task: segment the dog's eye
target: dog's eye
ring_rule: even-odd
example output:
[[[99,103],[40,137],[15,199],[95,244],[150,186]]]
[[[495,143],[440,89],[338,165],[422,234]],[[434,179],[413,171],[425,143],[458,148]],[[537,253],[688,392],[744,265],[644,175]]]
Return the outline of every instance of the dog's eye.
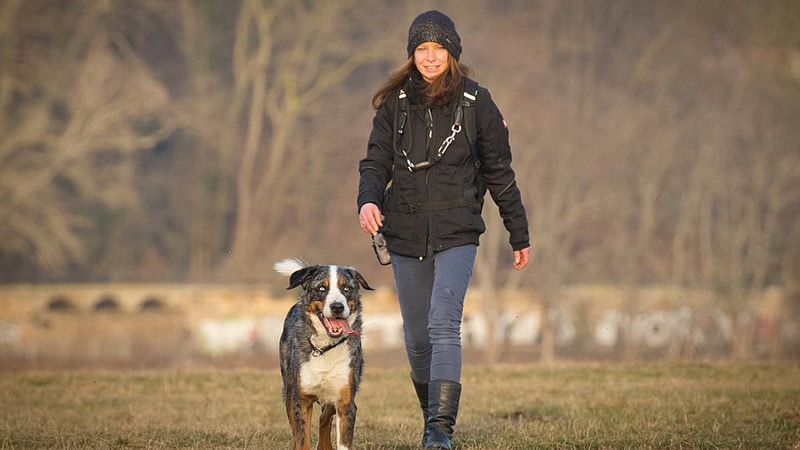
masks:
[[[316,290],[317,292],[322,293],[327,292],[327,287],[323,285],[321,285],[316,288]]]
[[[344,286],[342,289],[342,291],[346,293],[350,293],[353,290],[352,287],[348,286]]]

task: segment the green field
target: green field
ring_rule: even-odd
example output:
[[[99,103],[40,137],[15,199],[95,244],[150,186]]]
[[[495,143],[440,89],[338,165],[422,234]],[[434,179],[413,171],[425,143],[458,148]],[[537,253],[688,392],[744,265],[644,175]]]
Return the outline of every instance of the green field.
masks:
[[[464,389],[454,448],[468,449],[589,448],[800,448],[800,365],[787,363],[763,364],[699,364],[649,363],[645,364],[571,363],[549,367],[533,365],[466,366],[463,378]],[[143,371],[60,371],[0,372],[0,448],[291,448],[290,435],[280,398],[280,378],[277,370],[193,368]],[[405,368],[380,369],[367,366],[360,393],[355,447],[365,449],[417,449],[422,420]]]

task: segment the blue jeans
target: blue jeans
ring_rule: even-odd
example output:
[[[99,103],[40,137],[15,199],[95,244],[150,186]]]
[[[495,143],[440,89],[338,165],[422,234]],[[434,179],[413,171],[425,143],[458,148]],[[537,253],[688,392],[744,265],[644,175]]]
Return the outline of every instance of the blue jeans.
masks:
[[[465,245],[443,251],[423,259],[392,254],[392,264],[403,323],[405,345],[413,379],[421,384],[436,380],[448,380],[460,382],[462,362],[461,329],[464,299],[472,272],[477,249],[476,245]]]

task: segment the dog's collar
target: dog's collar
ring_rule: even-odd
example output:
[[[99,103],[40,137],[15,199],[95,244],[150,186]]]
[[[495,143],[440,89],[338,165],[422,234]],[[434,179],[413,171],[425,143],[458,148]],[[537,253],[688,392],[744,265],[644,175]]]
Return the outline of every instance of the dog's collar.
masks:
[[[347,340],[348,336],[345,337],[338,341],[321,348],[316,347],[311,340],[311,337],[308,338],[308,342],[312,349],[311,355],[315,357],[319,357],[328,351],[334,348],[343,343]]]

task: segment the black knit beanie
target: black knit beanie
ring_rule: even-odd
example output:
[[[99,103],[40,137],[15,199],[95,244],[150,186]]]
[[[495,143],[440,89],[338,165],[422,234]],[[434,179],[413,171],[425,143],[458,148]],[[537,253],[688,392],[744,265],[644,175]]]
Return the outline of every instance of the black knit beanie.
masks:
[[[416,17],[409,28],[408,43],[407,49],[409,58],[413,53],[417,46],[424,42],[435,42],[440,44],[447,49],[452,56],[457,60],[459,59],[462,49],[460,37],[457,33],[454,22],[446,15],[436,10],[432,10],[423,13]]]

